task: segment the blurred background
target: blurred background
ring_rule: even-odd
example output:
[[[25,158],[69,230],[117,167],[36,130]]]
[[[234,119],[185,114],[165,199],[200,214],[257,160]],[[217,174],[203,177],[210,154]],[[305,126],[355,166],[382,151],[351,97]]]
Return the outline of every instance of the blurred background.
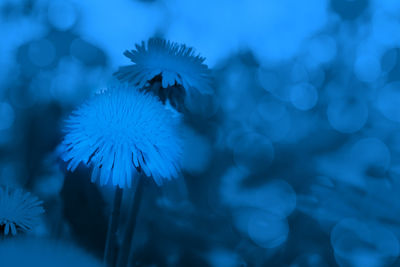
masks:
[[[63,121],[71,111],[97,91],[106,88],[119,66],[129,64],[129,59],[123,56],[124,51],[151,37],[159,37],[192,46],[204,57],[215,78],[215,95],[200,95],[185,104],[191,113],[185,119],[183,177],[160,187],[150,183],[145,186],[135,234],[135,265],[144,266],[399,266],[400,212],[400,0],[221,0],[217,1],[153,0],[80,1],[75,0],[0,0],[0,184],[23,188],[43,200],[46,212],[31,236],[68,242],[70,251],[77,249],[94,258],[102,260],[113,189],[90,183],[90,171],[82,167],[70,174],[55,158],[54,152],[61,139]],[[121,218],[127,218],[129,200],[124,199]]]

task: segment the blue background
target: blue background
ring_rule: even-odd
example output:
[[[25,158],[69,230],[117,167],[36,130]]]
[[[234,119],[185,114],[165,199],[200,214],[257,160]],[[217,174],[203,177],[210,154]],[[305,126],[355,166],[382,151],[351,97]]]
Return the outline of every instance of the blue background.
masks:
[[[0,185],[24,188],[43,200],[45,210],[39,226],[13,246],[3,247],[4,262],[23,253],[30,262],[61,262],[63,257],[41,251],[38,247],[51,249],[54,240],[63,244],[60,255],[69,255],[84,267],[102,260],[113,189],[90,183],[90,171],[81,167],[75,173],[66,172],[64,165],[55,161],[54,150],[61,140],[63,121],[75,107],[112,82],[112,73],[129,62],[122,52],[151,37],[159,37],[194,47],[213,71],[215,94],[197,96],[196,101],[186,101],[191,114],[185,121],[183,177],[160,187],[150,184],[146,186],[135,233],[135,260],[139,266],[178,266],[399,266],[400,197],[400,0],[205,0],[201,1],[173,0],[138,1],[128,0],[105,1],[85,0],[0,0]],[[129,209],[123,206],[122,219],[126,218]]]

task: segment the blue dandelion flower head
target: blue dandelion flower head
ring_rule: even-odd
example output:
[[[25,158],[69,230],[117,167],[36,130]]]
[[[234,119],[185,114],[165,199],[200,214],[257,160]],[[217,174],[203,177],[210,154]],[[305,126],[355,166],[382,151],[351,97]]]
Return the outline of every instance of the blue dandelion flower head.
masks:
[[[26,232],[30,230],[38,224],[40,216],[44,211],[42,206],[42,202],[36,197],[32,196],[29,192],[25,192],[20,189],[13,189],[6,187],[0,187],[0,227],[3,231],[4,235],[8,235],[10,232],[12,235],[16,235],[18,231]]]
[[[68,163],[67,168],[73,172],[80,163],[92,168],[92,183],[99,179],[100,185],[104,185],[111,181],[114,186],[118,185],[120,187],[131,186],[133,178],[141,173],[153,178],[159,186],[164,179],[170,179],[178,176],[180,166],[181,150],[181,138],[179,132],[180,119],[167,110],[157,98],[150,94],[141,92],[128,87],[121,86],[109,89],[96,95],[90,100],[74,111],[65,124],[65,136],[59,148],[63,160]]]
[[[205,63],[204,65],[205,58],[198,55],[192,47],[156,38],[150,38],[147,43],[143,42],[140,45],[136,44],[136,49],[124,52],[124,55],[130,59],[135,64],[121,67],[114,75],[121,81],[128,82],[135,87],[142,88],[150,81],[160,75],[163,89],[177,85],[182,86],[186,91],[194,89],[203,94],[211,94],[213,91],[212,86],[211,71]]]

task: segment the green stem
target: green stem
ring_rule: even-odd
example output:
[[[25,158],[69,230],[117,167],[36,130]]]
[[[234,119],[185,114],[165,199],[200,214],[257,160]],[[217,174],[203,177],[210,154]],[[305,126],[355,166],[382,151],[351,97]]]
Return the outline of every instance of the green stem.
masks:
[[[144,177],[140,176],[138,180],[130,213],[129,213],[127,225],[124,236],[119,257],[117,266],[122,267],[128,266],[128,260],[130,260],[130,253],[133,246],[132,246],[138,213],[139,213],[140,205],[142,197],[144,182]]]
[[[106,266],[113,267],[115,266],[116,257],[117,253],[117,234],[121,204],[122,200],[123,190],[122,188],[117,187],[114,194],[113,208],[110,216],[108,229],[106,242],[104,256],[104,262]]]

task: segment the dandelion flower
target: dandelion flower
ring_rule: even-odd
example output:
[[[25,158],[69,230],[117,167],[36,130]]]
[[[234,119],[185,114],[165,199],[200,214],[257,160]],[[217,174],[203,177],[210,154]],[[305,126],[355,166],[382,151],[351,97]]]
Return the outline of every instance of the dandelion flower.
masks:
[[[211,74],[210,70],[204,62],[205,58],[195,53],[194,49],[183,44],[179,44],[165,40],[152,38],[148,40],[147,45],[143,41],[141,45],[136,44],[136,49],[124,52],[125,56],[131,59],[134,65],[120,67],[118,71],[114,74],[120,81],[128,82],[132,85],[138,88],[143,88],[147,82],[158,76],[162,76],[162,87],[165,88],[177,85],[181,85],[187,91],[194,88],[201,93],[210,94],[213,92],[211,85]]]
[[[16,235],[18,231],[28,231],[38,224],[39,216],[45,211],[42,207],[42,201],[39,201],[37,197],[32,196],[30,193],[24,192],[20,189],[10,189],[7,187],[0,187],[0,228],[4,229],[4,235],[8,235],[11,230],[12,235]]]
[[[179,118],[173,116],[162,104],[158,99],[150,94],[141,92],[127,87],[116,87],[96,95],[90,100],[75,111],[66,122],[65,131],[65,137],[60,147],[62,159],[68,163],[68,169],[74,171],[78,165],[82,163],[93,168],[92,173],[92,182],[100,179],[100,185],[106,185],[111,179],[113,184],[122,188],[126,186],[131,187],[132,178],[142,172],[148,177],[152,177],[159,186],[163,179],[170,179],[177,176],[180,167],[181,147],[180,137],[178,133]]]

